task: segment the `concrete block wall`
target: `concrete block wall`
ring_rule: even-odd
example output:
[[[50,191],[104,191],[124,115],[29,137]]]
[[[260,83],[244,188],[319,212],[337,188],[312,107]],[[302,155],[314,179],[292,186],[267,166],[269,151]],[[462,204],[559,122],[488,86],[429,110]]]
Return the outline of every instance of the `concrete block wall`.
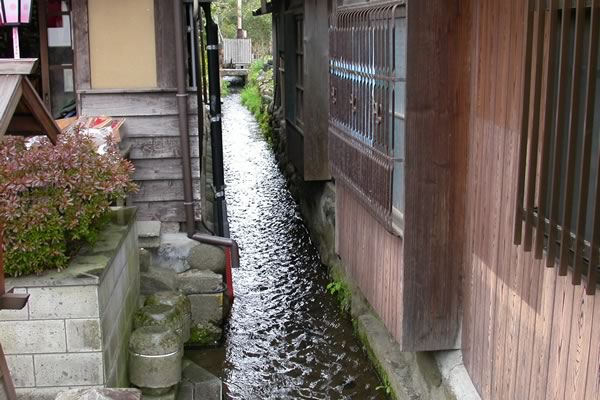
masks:
[[[126,226],[111,225],[104,231],[93,249],[84,249],[81,255],[75,258],[67,269],[59,272],[49,272],[43,275],[9,279],[6,284],[17,292],[30,294],[29,302],[23,310],[0,310],[0,339],[19,398],[37,400],[54,399],[59,392],[72,388],[127,386],[127,373],[124,367],[127,360],[127,342],[139,295],[139,251],[135,226],[135,212],[131,217]]]

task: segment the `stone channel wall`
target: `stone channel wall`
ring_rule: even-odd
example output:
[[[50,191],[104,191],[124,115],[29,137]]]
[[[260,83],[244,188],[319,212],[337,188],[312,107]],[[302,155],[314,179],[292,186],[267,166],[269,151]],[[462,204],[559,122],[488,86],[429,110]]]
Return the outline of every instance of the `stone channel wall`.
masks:
[[[28,304],[24,309],[16,311],[6,310],[0,311],[0,340],[20,399],[54,399],[57,393],[69,388],[86,387],[128,387],[126,366],[129,335],[131,331],[132,317],[137,308],[139,292],[139,251],[134,209],[123,209],[114,213],[112,223],[102,232],[98,241],[92,248],[85,248],[73,259],[68,268],[60,272],[51,272],[38,276],[30,276],[7,280],[7,286],[18,292],[31,294]]]

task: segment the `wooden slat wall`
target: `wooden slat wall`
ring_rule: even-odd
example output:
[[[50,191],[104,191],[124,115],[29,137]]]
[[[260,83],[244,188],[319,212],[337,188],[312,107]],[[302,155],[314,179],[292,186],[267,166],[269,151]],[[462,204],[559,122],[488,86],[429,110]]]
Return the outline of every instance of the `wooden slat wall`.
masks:
[[[403,244],[401,239],[388,232],[372,215],[353,194],[351,190],[340,183],[336,183],[336,201],[337,249],[346,269],[350,276],[360,287],[362,293],[368,300],[370,304],[378,314],[390,332],[402,347],[402,339],[401,335],[403,313],[401,308],[403,291],[402,287],[403,277]]]
[[[136,91],[84,91],[80,93],[81,115],[109,115],[115,117],[125,117],[126,121],[121,130],[123,140],[131,145],[130,157],[136,169],[133,177],[140,187],[139,192],[131,196],[132,203],[138,207],[138,220],[159,220],[165,222],[185,222],[185,216],[183,208],[183,184],[181,162],[181,149],[179,137],[175,92],[171,90],[154,90],[148,91],[140,90]],[[191,93],[189,102],[190,120],[189,126],[191,139],[192,171],[195,185],[194,192],[197,218],[200,219],[200,202],[201,197],[199,167],[200,163],[198,140],[198,123],[195,93]]]
[[[472,96],[468,159],[466,223],[466,264],[464,284],[463,351],[466,366],[483,399],[600,399],[600,294],[589,296],[585,294],[586,286],[573,286],[570,278],[557,277],[558,270],[546,268],[545,262],[534,259],[534,254],[512,244],[518,179],[519,144],[525,36],[526,2],[521,0],[479,0],[473,2],[473,64],[471,72]],[[548,32],[550,20],[546,18],[544,30]]]

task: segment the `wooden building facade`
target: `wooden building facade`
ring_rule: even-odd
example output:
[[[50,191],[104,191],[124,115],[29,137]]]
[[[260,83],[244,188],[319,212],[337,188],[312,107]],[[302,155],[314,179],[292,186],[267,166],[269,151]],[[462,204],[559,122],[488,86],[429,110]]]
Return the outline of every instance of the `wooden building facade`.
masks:
[[[460,349],[473,382],[483,399],[600,399],[600,294],[596,291],[600,232],[600,181],[598,177],[600,130],[600,0],[478,0],[386,1],[338,0],[320,4],[321,25],[326,19],[329,28],[327,57],[311,58],[314,28],[290,28],[291,21],[307,21],[313,1],[273,1],[280,76],[284,107],[298,107],[289,91],[299,87],[323,87],[323,76],[315,72],[327,67],[328,127],[316,126],[304,129],[302,147],[288,139],[289,158],[306,172],[307,159],[316,165],[326,161],[336,186],[336,249],[345,268],[404,351]],[[302,113],[319,115],[324,109],[317,94],[303,98]],[[290,57],[302,53],[301,66],[291,66]],[[288,68],[303,71],[301,86]],[[288,109],[286,119],[294,117]]]
[[[130,198],[131,203],[138,207],[138,219],[180,224],[185,221],[181,149],[178,125],[175,55],[174,12],[173,1],[155,0],[37,0],[33,2],[33,24],[22,29],[22,52],[25,57],[40,58],[40,75],[31,78],[33,83],[55,118],[74,115],[124,117],[126,121],[120,130],[122,143],[135,167],[134,179],[141,189]],[[202,197],[200,165],[207,161],[199,154],[198,111],[205,118],[204,108],[198,101],[191,54],[188,58],[188,116],[193,172],[196,219],[201,220]],[[0,57],[11,56],[9,28],[0,27],[0,38],[7,41],[0,46]],[[187,38],[188,52],[193,48],[190,33]],[[188,1],[186,21],[190,25],[189,11],[192,5]]]

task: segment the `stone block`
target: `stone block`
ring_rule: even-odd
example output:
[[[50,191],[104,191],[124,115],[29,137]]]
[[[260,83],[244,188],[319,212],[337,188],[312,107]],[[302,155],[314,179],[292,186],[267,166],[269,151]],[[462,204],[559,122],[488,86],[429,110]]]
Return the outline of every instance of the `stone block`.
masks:
[[[161,240],[160,236],[161,230],[161,221],[136,221],[136,228],[138,233],[139,243],[139,247],[147,249],[159,248],[161,244]]]
[[[38,387],[67,386],[78,386],[99,385],[103,385],[103,367],[102,354],[99,352],[95,353],[80,353],[58,354],[49,354],[35,355],[34,359],[36,383]]]
[[[191,249],[187,258],[187,262],[192,269],[207,270],[220,274],[225,274],[225,264],[226,266],[225,254],[222,248],[210,245],[199,243]]]
[[[191,269],[187,259],[191,249],[198,245],[196,241],[189,239],[185,233],[170,233],[168,234],[163,234],[160,247],[154,260],[155,264],[163,268],[167,268],[179,273]]]
[[[223,294],[195,294],[188,296],[191,302],[192,308],[192,324],[205,324],[210,322],[219,325],[223,322]]]
[[[20,400],[55,400],[56,396],[60,393],[64,391],[69,389],[69,387],[52,387],[48,388],[16,388],[17,398]]]
[[[0,341],[6,354],[23,354],[46,353],[58,353],[66,351],[66,342],[64,320],[48,320],[46,321],[22,321],[17,324],[9,321],[5,322],[0,322]]]
[[[162,394],[166,393],[181,380],[181,372],[183,349],[181,339],[172,329],[162,326],[145,326],[133,332],[129,344],[129,376],[131,383],[140,388],[145,394]]]
[[[6,356],[6,359],[15,387],[35,387],[33,355],[16,355],[14,356]]]
[[[181,231],[179,222],[162,222],[161,231],[161,233],[165,234],[166,233],[178,233]]]
[[[194,400],[222,400],[222,384],[221,380],[196,364],[194,363],[188,363],[185,367],[182,373],[182,382],[191,384],[193,386]]]
[[[86,319],[82,320],[66,320],[67,350],[70,352],[90,352],[102,350],[102,342],[100,325],[100,321],[97,319]]]
[[[170,269],[151,267],[148,271],[141,274],[140,281],[140,290],[142,295],[149,295],[161,291],[168,291],[176,289],[176,282],[177,276],[176,272]]]
[[[21,321],[29,319],[29,307],[27,304],[23,309],[19,310],[0,310],[0,321]],[[24,294],[27,293],[27,290],[23,288],[15,288],[14,293]]]
[[[62,392],[56,397],[56,400],[142,400],[142,393],[137,389],[126,389],[94,388],[92,389],[75,389]]]
[[[146,249],[142,248],[139,252],[140,267],[140,271],[144,272],[148,270],[148,268],[150,268],[152,261],[152,254]]]
[[[207,270],[199,270],[193,269],[177,275],[177,289],[187,295],[194,294],[202,294],[213,293],[223,288],[223,280],[222,276],[211,271]]]
[[[30,315],[30,319],[83,318],[93,318],[99,316],[99,310],[97,286],[69,286],[67,287],[57,287],[31,288],[27,290],[31,296],[29,301]]]

